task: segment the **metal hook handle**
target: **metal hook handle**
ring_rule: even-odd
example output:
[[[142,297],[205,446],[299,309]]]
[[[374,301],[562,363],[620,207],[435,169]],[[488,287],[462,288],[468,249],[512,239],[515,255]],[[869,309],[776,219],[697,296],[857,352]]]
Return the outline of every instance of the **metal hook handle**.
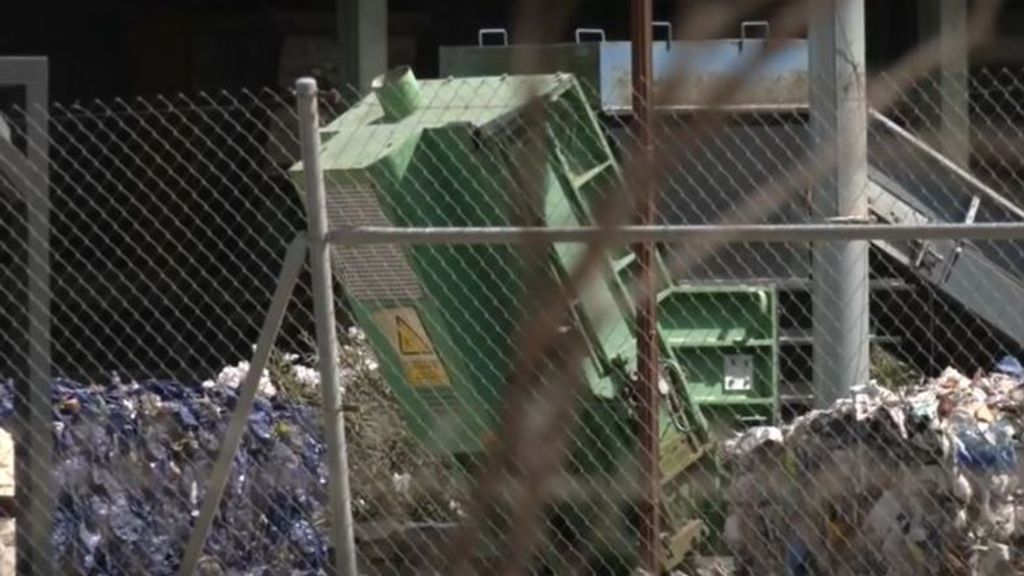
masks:
[[[606,41],[605,30],[598,28],[577,28],[575,31],[575,40],[577,44],[582,43],[582,39],[583,35],[591,35],[598,36],[601,43]]]
[[[654,30],[661,28],[666,29],[667,33],[665,43],[666,50],[670,50],[672,41],[674,39],[673,26],[671,22],[667,21],[655,21],[651,23]]]
[[[478,46],[484,46],[484,37],[490,35],[500,35],[502,38],[502,46],[507,46],[509,39],[508,31],[504,28],[483,28],[478,31]]]
[[[673,360],[661,361],[661,370],[659,376],[659,388],[663,382],[668,386],[668,390],[659,390],[663,396],[667,396],[670,418],[672,422],[678,430],[684,433],[690,433],[691,427],[686,416],[684,407],[679,390],[687,385],[686,373],[680,365]]]
[[[766,38],[770,36],[770,22],[766,21],[746,21],[741,24],[741,29],[739,47],[739,51],[743,50],[745,41],[748,39],[748,30],[754,28],[759,28],[765,30],[762,38]]]

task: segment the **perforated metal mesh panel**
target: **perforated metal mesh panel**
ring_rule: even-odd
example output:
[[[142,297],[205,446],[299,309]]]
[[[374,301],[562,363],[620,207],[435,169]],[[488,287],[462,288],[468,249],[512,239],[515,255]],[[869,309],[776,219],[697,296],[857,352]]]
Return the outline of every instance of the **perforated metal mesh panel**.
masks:
[[[401,249],[393,245],[373,245],[369,246],[340,246],[333,249],[333,263],[349,295],[356,300],[365,301],[381,300],[390,301],[418,299],[422,297],[422,290]],[[370,188],[348,188],[336,186],[329,189],[327,193],[328,220],[331,227],[350,226],[391,226],[384,213],[374,191]]]

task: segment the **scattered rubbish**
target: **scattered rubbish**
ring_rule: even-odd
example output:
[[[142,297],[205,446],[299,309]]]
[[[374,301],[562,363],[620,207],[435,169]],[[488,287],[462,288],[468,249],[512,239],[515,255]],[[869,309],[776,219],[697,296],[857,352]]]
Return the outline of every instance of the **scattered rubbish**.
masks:
[[[828,409],[813,411],[780,428],[754,428],[725,443],[723,449],[730,476],[726,541],[745,573],[778,575],[826,573],[882,575],[967,574],[982,576],[1014,574],[1024,566],[1024,488],[1021,484],[1019,431],[1024,430],[1024,392],[1019,361],[1007,356],[991,374],[980,373],[972,379],[950,368],[934,379],[899,390],[887,390],[872,383],[855,389]]]

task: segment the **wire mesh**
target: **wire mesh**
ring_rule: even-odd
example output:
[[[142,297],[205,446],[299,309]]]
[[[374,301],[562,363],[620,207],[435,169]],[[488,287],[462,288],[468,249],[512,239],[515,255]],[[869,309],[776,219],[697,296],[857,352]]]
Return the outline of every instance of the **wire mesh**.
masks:
[[[687,573],[997,574],[1019,564],[1017,449],[1021,369],[1003,357],[1021,354],[1022,242],[950,239],[859,244],[868,255],[870,372],[848,398],[831,404],[816,396],[814,297],[821,242],[664,243],[657,262],[661,383],[662,556],[669,568]],[[611,232],[597,244],[339,244],[333,252],[357,545],[366,574],[489,573],[625,574],[634,570],[639,536],[634,311],[640,285],[631,248]],[[175,573],[290,240],[305,229],[293,96],[266,90],[54,106],[48,111],[50,135],[53,459],[49,550],[58,573]],[[632,222],[638,151],[628,116],[602,113],[595,88],[563,74],[419,81],[420,101],[412,112],[385,109],[375,96],[322,99],[322,151],[331,227],[616,226]],[[303,276],[279,339],[201,564],[206,573],[319,573],[329,565],[326,469],[308,281]],[[869,165],[863,186],[871,220],[880,224],[1020,222],[1020,70],[978,70],[969,79],[970,161],[960,166],[944,130],[938,81],[880,74],[866,137]],[[815,130],[806,106],[781,109],[671,108],[658,112],[650,177],[658,193],[658,224],[818,223],[842,215],[822,211],[816,195],[853,159],[829,157],[829,130]],[[0,373],[5,376],[0,415],[8,427],[19,419],[17,388],[26,378],[26,230],[25,208],[9,180],[2,198]],[[8,109],[13,143],[24,148],[25,113]],[[25,179],[39,167],[4,164],[8,180]]]
[[[1017,300],[995,276],[1012,269],[1018,242],[964,242],[862,242],[871,263],[861,289],[872,293],[864,353],[872,363],[850,400],[815,400],[813,306],[815,245],[804,243],[665,244],[662,249],[659,333],[665,366],[662,448],[665,558],[692,569],[781,574],[803,569],[832,573],[929,573],[996,570],[1011,564],[1013,491],[1006,440],[1013,416],[1005,410],[1018,382],[1004,356],[1018,351],[1007,324]],[[413,434],[457,452],[454,425],[495,442],[481,464],[463,454],[456,473],[476,479],[463,523],[453,528],[455,567],[482,563],[490,570],[545,567],[555,573],[620,573],[635,565],[638,535],[633,314],[637,277],[631,253],[612,233],[590,262],[586,247],[388,245],[339,247],[341,284],[360,284],[364,274],[381,283],[380,290],[354,295],[357,317],[377,338],[387,379],[404,395]],[[423,108],[408,119],[382,120],[372,97],[353,109],[337,131],[350,137],[324,150],[336,194],[354,196],[349,172],[368,163],[359,125],[372,126],[376,154],[398,156],[395,170],[359,171],[362,187],[377,189],[375,215],[341,206],[334,226],[568,226],[629,223],[634,200],[627,191],[636,152],[629,124],[621,118],[579,113],[589,89],[563,91],[538,81],[526,90],[502,79],[425,82]],[[662,224],[801,223],[828,221],[843,214],[823,212],[813,196],[850,158],[828,159],[828,132],[814,132],[807,108],[780,111],[697,109],[662,113],[657,128],[656,172]],[[988,181],[992,164],[957,166],[929,136],[936,120],[910,119],[901,111],[929,87],[927,80],[876,105],[866,138],[870,170],[864,176],[865,220],[886,224],[1016,221],[1015,206]],[[545,110],[500,114],[507,90],[542,95]],[[423,283],[409,294],[386,272],[385,249]],[[424,360],[402,355],[401,332],[432,341]],[[985,464],[975,459],[980,444],[1002,453]],[[497,405],[493,383],[505,388]],[[875,83],[903,84],[881,75]],[[956,367],[976,378],[958,378]]]

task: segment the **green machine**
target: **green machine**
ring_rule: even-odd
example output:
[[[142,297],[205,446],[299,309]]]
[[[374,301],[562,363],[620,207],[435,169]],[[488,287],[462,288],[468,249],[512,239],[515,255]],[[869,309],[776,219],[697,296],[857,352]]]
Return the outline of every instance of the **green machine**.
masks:
[[[404,67],[375,81],[374,92],[322,129],[322,151],[330,226],[465,227],[531,225],[566,227],[592,225],[597,203],[620,183],[623,176],[596,118],[574,76],[565,74],[418,80]],[[384,377],[399,400],[409,429],[430,449],[462,463],[474,463],[493,436],[505,384],[512,370],[518,330],[529,324],[530,303],[542,297],[529,291],[540,269],[548,286],[559,288],[587,248],[576,244],[558,244],[547,250],[515,245],[335,246],[333,263],[355,318],[378,355]],[[714,469],[710,448],[717,437],[747,425],[773,423],[777,413],[777,333],[775,289],[768,285],[687,285],[674,282],[660,257],[661,285],[658,332],[664,370],[660,424],[667,565],[676,565],[693,549],[700,534],[714,534],[711,510],[702,509],[694,471]],[[636,458],[634,409],[629,394],[636,363],[633,303],[628,286],[636,271],[634,254],[622,247],[604,255],[600,282],[591,282],[572,304],[572,322],[563,329],[579,337],[588,351],[577,369],[586,386],[573,435],[571,469],[574,474],[608,480],[631,470]],[[628,558],[635,546],[625,525],[620,540],[601,534],[615,556]],[[543,122],[525,122],[526,116],[540,112]],[[303,168],[298,164],[291,173],[298,183]],[[608,507],[608,494],[595,507]],[[571,510],[587,509],[575,502]]]

